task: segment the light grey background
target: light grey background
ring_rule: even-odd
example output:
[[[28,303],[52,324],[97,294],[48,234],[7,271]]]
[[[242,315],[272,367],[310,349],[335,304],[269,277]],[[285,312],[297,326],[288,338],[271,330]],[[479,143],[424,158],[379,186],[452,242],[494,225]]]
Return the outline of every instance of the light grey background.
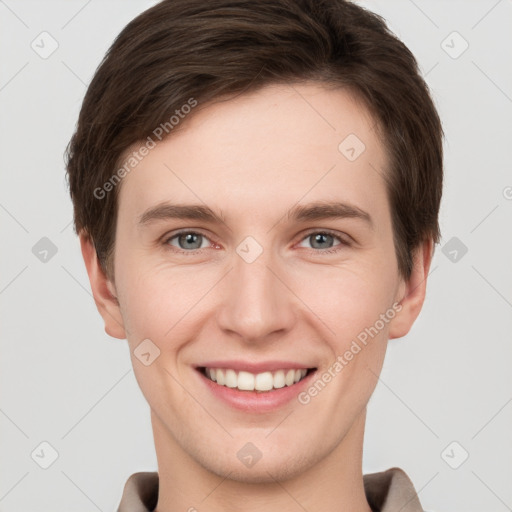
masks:
[[[77,238],[71,225],[72,208],[64,178],[63,152],[73,130],[86,86],[110,43],[130,19],[156,2],[81,0],[48,1],[0,0],[0,173],[0,219],[2,230],[0,261],[1,346],[0,398],[0,512],[116,510],[124,484],[130,473],[157,470],[148,407],[135,381],[126,342],[108,337],[94,305]],[[512,370],[512,176],[510,159],[512,99],[512,2],[508,0],[455,1],[381,0],[359,2],[382,16],[416,56],[430,86],[446,132],[445,157],[446,180],[441,215],[443,239],[434,256],[424,309],[408,336],[390,342],[381,378],[369,405],[363,469],[367,473],[398,466],[409,473],[425,510],[459,512],[512,510]],[[59,45],[53,54],[44,59],[31,47],[32,41],[40,53],[51,49],[52,39],[39,35],[46,30]],[[37,244],[43,236],[51,240],[58,252],[45,255]],[[58,459],[46,470],[39,466],[51,461],[51,448],[40,443],[47,442],[58,452]],[[470,46],[460,56],[465,40]]]

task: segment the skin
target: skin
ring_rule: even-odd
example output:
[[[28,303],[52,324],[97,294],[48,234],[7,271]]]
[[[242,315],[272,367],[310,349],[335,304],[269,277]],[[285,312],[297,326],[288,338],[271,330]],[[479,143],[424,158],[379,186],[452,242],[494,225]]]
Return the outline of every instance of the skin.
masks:
[[[370,511],[363,489],[362,453],[366,406],[380,375],[388,339],[405,336],[421,311],[432,254],[432,242],[425,242],[414,252],[414,271],[407,281],[398,272],[389,206],[382,174],[386,171],[387,157],[368,112],[347,92],[311,83],[296,85],[274,85],[230,100],[200,106],[122,180],[112,281],[102,271],[91,243],[82,233],[81,246],[95,301],[110,336],[128,340],[135,376],[150,406],[160,482],[157,512],[185,510],[236,511],[242,502],[244,511]],[[233,410],[208,392],[192,366],[207,359],[295,360],[324,373],[362,331],[375,323],[396,302],[402,307],[377,335],[305,406],[295,399],[273,413],[257,414]],[[140,229],[138,219],[146,210],[164,201],[205,204],[225,217],[225,223],[209,223],[199,220],[160,219]],[[302,222],[287,221],[286,214],[294,205],[333,200],[344,201],[369,213],[374,227],[356,217]],[[353,132],[367,147],[353,163],[337,149],[340,142]],[[133,352],[142,340],[149,338],[162,351],[150,366],[142,365]],[[247,263],[235,250],[248,235],[254,237],[264,251],[253,263]],[[263,453],[261,459],[249,469],[238,460],[237,451],[250,441]],[[171,235],[184,228],[205,235],[194,245]],[[315,245],[315,233],[329,229],[350,245],[328,237]],[[321,254],[330,249],[340,249],[334,254]]]

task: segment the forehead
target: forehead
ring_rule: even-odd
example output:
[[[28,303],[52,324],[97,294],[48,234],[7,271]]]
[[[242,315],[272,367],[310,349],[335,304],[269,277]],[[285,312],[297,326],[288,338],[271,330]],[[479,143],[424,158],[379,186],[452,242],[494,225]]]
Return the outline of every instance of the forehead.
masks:
[[[139,215],[147,208],[163,201],[205,203],[236,215],[242,210],[262,217],[265,211],[274,216],[277,208],[315,200],[341,200],[382,207],[386,200],[382,176],[386,167],[385,150],[377,135],[375,123],[364,106],[347,91],[309,83],[298,85],[271,85],[252,93],[204,105],[200,104],[174,128],[171,135],[157,144],[123,180],[119,197],[119,214]]]

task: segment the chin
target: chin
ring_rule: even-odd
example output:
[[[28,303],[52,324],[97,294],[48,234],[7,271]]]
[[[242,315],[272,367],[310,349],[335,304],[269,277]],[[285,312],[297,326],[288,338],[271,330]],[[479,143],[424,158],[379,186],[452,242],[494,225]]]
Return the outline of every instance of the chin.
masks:
[[[280,454],[273,453],[271,457],[267,457],[266,460],[264,455],[250,467],[245,466],[238,458],[235,453],[235,460],[232,459],[219,461],[219,459],[200,462],[207,470],[223,478],[242,483],[255,484],[274,484],[278,481],[281,482],[292,479],[305,471],[314,465],[314,461],[301,455],[297,457],[291,458],[284,453]]]

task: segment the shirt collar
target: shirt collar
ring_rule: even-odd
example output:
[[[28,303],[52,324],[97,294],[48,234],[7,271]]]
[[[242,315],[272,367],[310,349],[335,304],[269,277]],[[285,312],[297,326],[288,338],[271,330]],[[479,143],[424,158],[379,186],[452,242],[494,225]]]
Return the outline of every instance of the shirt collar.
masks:
[[[423,510],[412,482],[404,471],[396,466],[385,471],[367,474],[363,475],[364,488],[367,500],[373,512],[419,512],[423,512]],[[158,497],[159,476],[157,472],[138,472],[131,475],[126,482],[117,512],[152,512],[156,506]]]

